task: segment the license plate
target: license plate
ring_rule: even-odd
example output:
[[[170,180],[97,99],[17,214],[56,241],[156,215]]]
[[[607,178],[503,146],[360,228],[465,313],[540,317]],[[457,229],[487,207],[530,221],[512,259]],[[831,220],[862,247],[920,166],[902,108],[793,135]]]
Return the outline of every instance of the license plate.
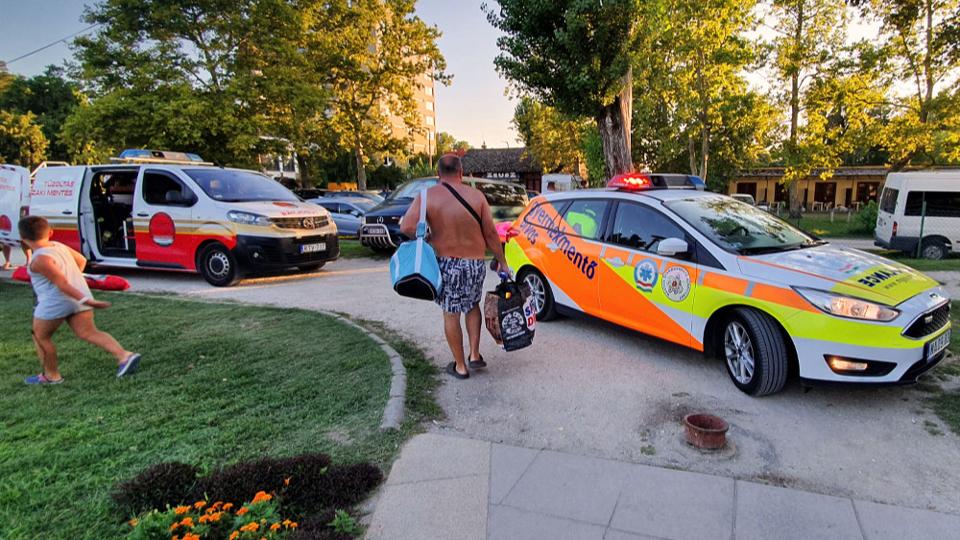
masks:
[[[305,244],[300,246],[300,252],[301,254],[318,252],[326,250],[326,243],[315,243],[313,244]]]
[[[933,340],[927,343],[926,346],[927,351],[926,358],[929,359],[934,357],[940,353],[949,346],[951,339],[951,331],[950,329]]]

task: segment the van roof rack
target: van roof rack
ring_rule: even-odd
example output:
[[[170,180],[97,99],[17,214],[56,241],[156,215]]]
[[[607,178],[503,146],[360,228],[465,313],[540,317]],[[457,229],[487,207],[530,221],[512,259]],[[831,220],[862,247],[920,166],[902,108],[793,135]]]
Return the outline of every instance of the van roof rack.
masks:
[[[117,163],[143,163],[166,164],[194,165],[201,166],[213,166],[213,163],[204,161],[199,155],[193,153],[159,150],[135,149],[126,149],[117,157],[111,158],[111,161]]]

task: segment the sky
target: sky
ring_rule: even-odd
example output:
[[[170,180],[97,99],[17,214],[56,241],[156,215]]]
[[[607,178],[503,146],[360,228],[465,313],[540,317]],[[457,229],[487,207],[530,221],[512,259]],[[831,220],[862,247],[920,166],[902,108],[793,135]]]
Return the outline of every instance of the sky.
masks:
[[[447,72],[454,76],[450,86],[436,85],[437,128],[478,147],[485,142],[488,147],[518,146],[517,135],[511,124],[515,103],[504,95],[507,84],[496,72],[493,61],[498,51],[496,44],[498,33],[487,21],[478,0],[420,0],[417,5],[418,15],[430,24],[436,25],[443,33],[438,44],[447,62]],[[0,60],[8,61],[87,27],[81,20],[85,0],[0,0]],[[7,66],[12,73],[28,76],[39,74],[48,64],[59,64],[73,56],[69,46],[61,42],[41,52]]]

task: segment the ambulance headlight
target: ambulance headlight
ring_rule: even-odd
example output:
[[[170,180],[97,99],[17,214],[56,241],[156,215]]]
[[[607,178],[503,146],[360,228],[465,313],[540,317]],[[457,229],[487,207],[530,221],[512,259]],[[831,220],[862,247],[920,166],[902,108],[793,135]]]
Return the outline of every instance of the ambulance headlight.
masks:
[[[826,313],[841,317],[884,322],[888,322],[899,316],[900,312],[893,308],[857,298],[841,295],[819,290],[800,287],[793,288],[815,307]]]
[[[269,226],[271,223],[268,217],[257,214],[246,212],[233,210],[228,212],[227,216],[230,221],[241,224],[263,226]]]

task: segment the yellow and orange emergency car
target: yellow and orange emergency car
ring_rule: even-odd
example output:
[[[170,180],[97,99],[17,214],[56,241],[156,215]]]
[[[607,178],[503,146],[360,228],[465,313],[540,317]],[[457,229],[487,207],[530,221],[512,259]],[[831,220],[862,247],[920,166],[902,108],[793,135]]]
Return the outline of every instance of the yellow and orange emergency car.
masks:
[[[631,174],[614,177],[607,189],[555,193],[535,198],[513,225],[518,234],[505,244],[507,259],[516,276],[532,288],[538,320],[547,320],[562,312],[579,312],[721,357],[735,386],[751,395],[765,395],[781,390],[794,363],[802,380],[871,383],[910,383],[941,360],[950,341],[950,299],[938,282],[904,265],[859,250],[836,246],[810,236],[768,213],[724,195],[704,192],[702,180],[692,175]]]

